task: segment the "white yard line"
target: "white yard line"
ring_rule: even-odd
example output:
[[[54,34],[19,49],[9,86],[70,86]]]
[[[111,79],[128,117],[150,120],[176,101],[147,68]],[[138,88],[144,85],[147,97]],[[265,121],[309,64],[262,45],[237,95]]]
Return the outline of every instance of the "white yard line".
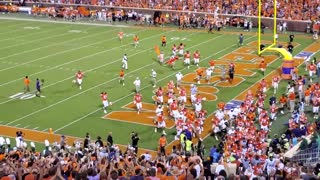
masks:
[[[49,47],[61,44],[68,43],[74,41],[83,39],[89,37],[108,32],[116,30],[117,29],[112,29],[110,30],[105,32],[101,32],[88,35],[89,36],[85,36],[78,38],[73,38],[69,40],[56,43],[47,43],[50,45],[43,46],[36,48],[31,48],[33,49],[23,51],[16,53],[11,54],[7,56],[1,57],[0,58],[0,59],[4,59],[14,56],[29,52],[32,52],[40,49]],[[95,28],[89,28],[85,30],[93,29]]]
[[[51,34],[47,32],[55,31],[61,29],[61,30],[71,28],[67,26],[62,28],[60,27],[55,28],[51,28],[48,30],[43,31],[41,30],[35,30],[31,31],[35,33],[26,34],[23,33],[21,34],[25,34],[24,35],[12,37],[5,39],[0,39],[0,42],[4,41],[17,39],[27,37],[41,34],[46,33]],[[35,42],[42,40],[42,39],[36,38],[35,39],[35,40],[28,41],[24,43],[17,44],[17,43],[13,45],[4,47],[2,48],[0,48],[0,50],[9,48],[22,45],[30,43]],[[48,36],[45,37],[47,38],[42,38],[44,39],[48,39]],[[66,34],[65,32],[64,34]]]
[[[101,112],[101,108],[100,108],[98,109],[97,109],[84,116],[77,119],[59,128],[54,131],[57,132],[77,122],[97,112],[100,110]],[[222,35],[216,37],[203,42],[193,46],[189,47],[189,49],[200,45],[206,43],[222,36]],[[115,103],[116,103],[124,99],[133,95],[135,93],[131,93],[121,98],[114,101],[112,102]],[[163,81],[164,80],[177,73],[175,72],[161,79],[157,80],[157,82]],[[203,62],[203,60],[211,58],[212,56],[221,52],[225,50],[225,49],[222,50],[202,60]],[[141,89],[141,91],[151,86],[150,84]],[[179,71],[181,71],[187,70],[187,67],[184,68]]]
[[[21,18],[9,17],[1,17],[0,15],[0,19],[10,20],[23,21],[37,22],[41,22],[57,24],[67,24],[84,25],[97,26],[110,27],[114,27],[127,28],[131,26],[121,25],[104,24],[102,24],[103,22],[101,24],[95,23],[76,22],[59,21],[50,20],[36,19]]]
[[[23,127],[25,129],[29,127],[31,125],[25,125],[27,126]]]
[[[48,131],[48,128],[47,128],[41,131],[45,132]]]
[[[71,96],[67,98],[50,105],[46,107],[33,112],[29,114],[14,120],[6,124],[7,125],[9,125],[13,123],[21,120],[25,118],[33,115],[39,113],[37,112],[41,112],[54,106],[64,102],[68,100],[78,96],[86,92],[101,86],[118,79],[118,77],[115,77],[115,78],[92,87],[81,92]],[[155,64],[155,62],[154,62],[150,64],[149,64],[134,70],[134,71],[129,72],[128,74],[131,74],[135,72],[145,68],[149,66],[151,66]],[[221,37],[221,35],[214,38],[210,39],[210,41],[219,37]],[[140,53],[145,51],[149,51],[149,49],[147,49],[143,51],[140,51]],[[185,37],[189,36],[195,33],[191,33],[186,36]],[[208,42],[206,41],[199,44],[198,45],[202,44],[203,43]],[[156,35],[159,36],[159,34]],[[138,54],[137,52],[136,54]]]
[[[40,127],[36,127],[34,128],[32,129],[35,130],[36,130]]]
[[[81,58],[69,61],[65,63],[54,66],[50,68],[46,69],[43,70],[29,75],[29,77],[35,75],[48,71],[54,69],[58,68],[65,65],[80,61],[84,59],[86,59],[90,57],[94,57],[94,56],[108,52],[113,50],[116,49],[124,47],[129,45],[132,43],[128,43],[130,44],[127,44],[119,46],[109,49],[105,50],[95,53],[85,56],[81,57]],[[89,72],[97,69],[114,63],[119,62],[118,58],[117,60],[113,61],[110,62],[102,65],[103,66],[99,66],[96,68],[94,68],[91,70]],[[0,87],[10,84],[14,82],[22,80],[20,79],[22,78],[17,78],[19,79],[12,80],[8,82],[0,84]],[[160,34],[155,34],[157,35],[150,36],[142,40],[141,41],[153,38],[154,37],[158,37],[159,35]],[[142,52],[145,52],[146,50],[142,50],[144,51],[140,51],[138,54]],[[69,79],[71,78],[75,76],[73,76],[68,78],[66,79]],[[127,57],[131,57],[133,55],[131,55]],[[168,32],[172,32],[174,31],[170,31]],[[136,52],[134,55],[137,54]],[[146,49],[148,50],[150,49]],[[86,72],[88,72],[87,70]],[[2,104],[1,102],[0,104]]]
[[[24,26],[24,24],[26,24],[26,25],[30,23],[28,22],[24,22],[26,23],[17,24],[15,24],[8,26],[7,25],[5,29],[6,31],[0,33],[0,35],[5,35],[13,33],[19,31],[25,31],[25,30],[21,28],[22,29],[18,29],[11,31],[9,30],[8,32],[8,28],[14,27],[17,26]]]
[[[5,125],[9,125],[19,121],[33,115],[38,113],[55,106],[71,99],[85,93],[94,89],[101,86],[118,79],[118,77],[111,79],[108,81],[101,84],[96,85],[90,88],[80,92],[80,93],[75,94],[69,97],[52,104],[43,108],[28,114],[28,115],[23,116],[8,123]],[[135,70],[128,73],[129,74],[142,70],[142,69],[152,65],[155,63],[152,63],[139,68]]]
[[[18,127],[22,124],[16,124],[15,127]]]
[[[102,41],[94,42],[96,43],[87,44],[83,46],[78,46],[80,47],[70,49],[52,54],[46,56],[22,63],[18,64],[17,65],[1,69],[0,68],[0,72],[14,68],[20,66],[34,62],[44,59],[49,58],[47,57],[55,56],[61,54],[62,54],[87,47],[104,42],[106,42],[110,40],[116,39],[119,37],[108,39]],[[97,33],[93,34],[79,38],[75,39],[72,39],[68,41],[64,41],[59,43],[51,44],[47,46],[41,46],[41,47],[30,50],[24,51],[10,55],[5,57],[1,57],[0,59],[2,59],[25,53],[35,51],[44,48],[57,45],[71,42],[94,36],[108,32],[111,32],[119,29],[111,29],[113,30]]]

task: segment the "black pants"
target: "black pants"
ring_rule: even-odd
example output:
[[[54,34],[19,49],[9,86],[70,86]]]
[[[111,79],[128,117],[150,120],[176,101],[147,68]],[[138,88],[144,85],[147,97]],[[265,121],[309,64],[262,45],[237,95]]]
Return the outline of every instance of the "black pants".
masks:
[[[232,80],[234,79],[234,73],[229,73],[229,77],[231,81]]]
[[[166,146],[161,146],[160,149],[160,155],[162,155],[166,156],[165,147]]]
[[[165,47],[166,45],[166,41],[162,41],[162,47]]]

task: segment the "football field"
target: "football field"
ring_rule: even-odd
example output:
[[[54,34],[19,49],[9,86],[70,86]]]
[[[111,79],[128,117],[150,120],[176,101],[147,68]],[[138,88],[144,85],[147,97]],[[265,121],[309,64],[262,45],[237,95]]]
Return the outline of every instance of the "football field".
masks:
[[[180,72],[184,75],[183,84],[187,87],[194,83],[195,71],[198,67],[192,65],[189,70],[183,64],[182,60],[176,61],[175,69],[159,64],[154,48],[157,44],[167,57],[171,55],[171,48],[173,44],[184,43],[191,53],[197,50],[201,52],[200,67],[206,68],[210,60],[215,59],[217,66],[210,84],[205,83],[203,79],[198,87],[200,92],[207,99],[204,104],[204,108],[208,111],[209,117],[206,121],[203,138],[208,136],[211,128],[210,116],[215,110],[218,102],[233,103],[239,102],[244,92],[252,87],[264,77],[259,71],[258,65],[263,58],[256,55],[257,36],[255,32],[244,32],[244,46],[238,47],[237,43],[240,31],[236,29],[209,34],[203,30],[179,30],[175,28],[157,28],[130,26],[107,26],[85,25],[73,23],[58,23],[21,20],[0,19],[0,122],[1,128],[0,135],[9,136],[16,130],[21,129],[25,132],[27,140],[39,141],[36,133],[47,135],[48,129],[52,128],[55,134],[83,138],[88,131],[93,139],[100,135],[104,141],[108,132],[112,132],[116,144],[126,145],[131,142],[130,136],[132,131],[138,132],[140,137],[139,147],[152,150],[156,150],[161,132],[154,133],[153,121],[155,108],[152,97],[154,89],[150,82],[151,68],[157,72],[157,86],[165,86],[171,80],[175,80],[175,73]],[[141,91],[143,98],[143,112],[138,116],[133,108],[134,87],[133,82],[138,77],[142,80]],[[298,53],[311,46],[314,53],[318,53],[319,43],[313,46],[313,41],[306,35],[296,35],[294,54]],[[233,61],[236,65],[235,79],[232,84],[220,81],[220,73],[219,66],[226,65]],[[266,77],[278,72],[282,62],[280,57],[274,53],[267,53],[265,59],[268,64]],[[127,54],[129,69],[125,71],[125,87],[118,83],[123,54]],[[108,110],[108,114],[103,113],[100,95],[101,91],[106,91],[112,104]],[[83,82],[82,90],[72,83],[78,70],[84,71],[85,76]],[[167,135],[168,142],[173,142],[175,129],[173,120],[167,119]],[[41,97],[35,97],[35,83],[37,78],[44,80]],[[24,94],[23,78],[29,76],[31,83],[31,92]],[[135,49],[133,45],[133,35],[138,35],[140,39],[140,45]],[[288,40],[288,35],[280,35],[279,40],[285,47]],[[161,47],[161,35],[167,36],[167,47]],[[125,33],[124,40],[120,42],[117,35],[121,31]],[[271,34],[264,36],[266,42],[271,39]],[[213,140],[208,138],[206,144],[210,144]],[[284,90],[286,82],[284,81],[282,86]]]

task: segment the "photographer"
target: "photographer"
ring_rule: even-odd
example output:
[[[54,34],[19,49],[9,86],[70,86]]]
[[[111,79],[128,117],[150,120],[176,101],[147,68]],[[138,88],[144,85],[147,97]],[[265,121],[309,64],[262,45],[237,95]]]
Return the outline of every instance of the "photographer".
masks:
[[[134,151],[137,155],[138,151],[138,143],[140,139],[138,135],[138,133],[132,132],[131,136],[132,144],[131,144],[134,149],[135,147]]]

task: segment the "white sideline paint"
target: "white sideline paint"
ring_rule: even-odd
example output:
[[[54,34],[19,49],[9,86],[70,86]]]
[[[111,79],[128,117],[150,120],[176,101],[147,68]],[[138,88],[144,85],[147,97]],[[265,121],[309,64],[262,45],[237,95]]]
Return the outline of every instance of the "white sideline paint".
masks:
[[[103,24],[92,23],[78,22],[74,22],[58,21],[54,21],[38,19],[19,18],[11,17],[1,17],[0,15],[0,19],[9,20],[23,21],[38,22],[42,22],[58,24],[68,24],[83,25],[100,26],[115,27],[126,28],[130,26],[120,25]]]
[[[81,58],[66,62],[67,63],[60,64],[44,70],[31,74],[28,76],[36,75],[50,70],[58,68],[64,65],[71,64],[71,63],[80,61],[87,58],[96,56],[97,55],[102,54],[106,52],[108,52],[112,50],[124,47],[129,45],[132,43],[128,43],[130,44],[127,44],[119,46],[109,49],[101,51],[96,53],[81,57]],[[4,83],[0,84],[0,87],[4,86],[8,84],[10,84],[17,81],[21,80],[21,78],[20,78]],[[101,66],[98,67],[104,67],[104,66],[118,62],[120,61],[118,60],[116,60],[105,64]],[[146,40],[152,38],[156,36],[159,36],[159,34],[158,34],[146,38],[140,41]],[[140,52],[145,52],[146,50],[142,51]],[[97,69],[99,68],[94,68],[93,70]],[[174,31],[170,31],[168,32],[172,32]],[[129,57],[131,57],[130,55]],[[68,79],[70,79],[69,77]],[[1,102],[0,104],[2,104]]]
[[[53,56],[76,50],[86,47],[90,46],[91,45],[98,44],[105,41],[115,39],[113,38],[111,39],[109,39],[97,42],[83,46],[77,47],[78,48],[69,49],[65,51],[59,52],[38,58],[33,60],[18,64],[17,65],[1,69],[0,68],[0,72],[14,68],[20,66],[34,62]],[[49,47],[54,46],[61,44],[73,42],[74,41],[83,39],[98,35],[98,34],[102,34],[107,32],[111,32],[116,30],[118,29],[112,29],[112,30],[104,32],[97,33],[86,36],[79,38],[73,39],[66,41],[61,42],[52,44],[46,46],[42,46],[38,48],[33,48],[35,49],[28,50],[13,54],[10,55],[5,57],[0,57],[0,59],[5,59],[14,56],[26,53],[35,51],[40,49]]]
[[[71,122],[59,128],[54,131],[56,133],[61,130],[79,121],[80,121],[85,118],[99,111],[101,111],[101,108],[100,108],[98,109],[97,109]],[[215,55],[220,53],[234,46],[230,46],[230,47],[225,48],[217,52],[212,55],[205,58],[200,61],[200,64],[204,60],[208,59]],[[132,93],[119,99],[113,102],[113,103],[118,102],[121,100],[133,95],[135,93]],[[166,79],[175,74],[177,73],[175,72],[157,81],[158,82],[162,81]],[[151,86],[150,83],[149,85],[141,89],[142,90],[146,88]],[[256,36],[253,36],[244,40],[247,41],[247,40],[253,38],[251,37],[255,37]],[[186,67],[182,69],[179,71],[183,71],[187,69]],[[213,114],[212,112],[211,115]],[[220,37],[219,35],[218,37]]]

